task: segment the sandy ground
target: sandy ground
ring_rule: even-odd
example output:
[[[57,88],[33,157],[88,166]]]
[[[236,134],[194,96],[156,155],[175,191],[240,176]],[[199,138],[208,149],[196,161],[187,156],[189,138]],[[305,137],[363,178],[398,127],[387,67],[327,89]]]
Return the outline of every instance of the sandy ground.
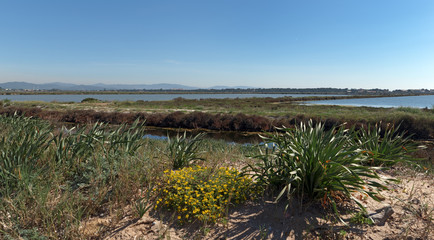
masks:
[[[227,221],[213,226],[205,227],[193,224],[186,226],[177,225],[173,217],[154,212],[147,214],[140,219],[134,219],[132,214],[126,216],[115,224],[113,220],[116,216],[108,216],[93,218],[83,223],[82,230],[90,239],[230,239],[343,239],[434,239],[432,235],[434,228],[433,222],[434,180],[424,174],[416,173],[411,176],[394,176],[401,179],[400,183],[389,184],[390,190],[381,192],[385,200],[378,202],[371,199],[364,199],[363,201],[368,210],[372,212],[385,206],[391,206],[394,212],[386,222],[384,226],[368,225],[358,225],[350,224],[346,226],[333,218],[331,214],[325,214],[321,206],[300,206],[299,202],[295,200],[289,210],[285,212],[286,201],[277,202],[264,200],[238,207],[232,210]],[[343,220],[348,221],[352,214],[342,215]],[[385,177],[392,175],[384,173]]]
[[[434,181],[431,175],[403,168],[395,168],[387,172],[381,172],[383,176],[397,178],[400,182],[388,184],[389,190],[380,192],[384,200],[378,202],[360,195],[355,194],[363,203],[370,213],[388,206],[393,209],[393,213],[387,220],[383,226],[352,224],[348,221],[358,209],[353,203],[347,207],[342,216],[347,225],[343,224],[335,219],[331,213],[325,213],[321,205],[302,206],[297,200],[293,200],[289,210],[285,212],[286,201],[275,203],[270,199],[264,199],[237,207],[231,210],[224,222],[211,226],[206,226],[195,224],[180,226],[174,221],[175,217],[169,213],[155,212],[151,211],[140,219],[134,219],[133,209],[125,209],[126,214],[120,219],[115,216],[105,216],[92,218],[84,222],[81,227],[81,231],[90,239],[104,239],[109,240],[132,239],[224,239],[434,239]],[[432,160],[434,148],[430,148],[431,152],[422,157]]]

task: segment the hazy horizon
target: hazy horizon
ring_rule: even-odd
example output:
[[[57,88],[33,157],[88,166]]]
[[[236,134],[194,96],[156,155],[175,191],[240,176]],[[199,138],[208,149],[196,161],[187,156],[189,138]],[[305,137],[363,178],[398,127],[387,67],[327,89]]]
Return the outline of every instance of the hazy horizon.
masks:
[[[210,89],[235,89],[239,88],[244,89],[319,89],[323,88],[342,89],[346,89],[359,90],[357,89],[370,90],[375,89],[392,91],[399,90],[420,90],[424,89],[428,90],[433,91],[434,89],[426,88],[356,88],[342,87],[338,88],[332,87],[327,87],[295,88],[287,87],[289,88],[277,87],[253,87],[253,86],[217,85],[205,87],[199,87],[191,85],[175,84],[160,82],[162,83],[142,84],[131,84],[127,83],[125,84],[119,83],[115,83],[111,84],[98,82],[98,83],[79,84],[62,82],[50,82],[32,83],[24,81],[13,81],[11,82],[0,82],[0,85],[11,83],[24,84],[47,85],[60,84],[58,85],[65,84],[66,87],[70,85],[79,86],[99,86],[103,85],[112,87],[117,86],[131,86],[129,87],[136,86],[152,86],[167,85],[171,88],[162,88],[165,89],[172,89],[178,86],[182,86],[187,88],[179,88],[182,90],[187,90]],[[143,90],[140,88],[127,88],[134,90]],[[122,90],[122,88],[117,88],[116,90]],[[154,87],[148,89],[158,89]],[[115,91],[115,87],[110,89]],[[17,89],[16,87],[12,89]],[[26,89],[25,87],[21,89]],[[173,85],[173,87],[169,86]],[[161,87],[157,88],[160,89]]]
[[[229,86],[249,86],[257,88],[332,88],[434,89],[434,2],[427,0],[403,1],[344,1],[340,0],[300,2],[290,1],[184,1],[163,2],[159,1],[18,1],[4,0],[0,7],[0,82],[20,81],[38,84],[56,82],[79,84],[151,84],[168,83],[204,88],[220,85]]]

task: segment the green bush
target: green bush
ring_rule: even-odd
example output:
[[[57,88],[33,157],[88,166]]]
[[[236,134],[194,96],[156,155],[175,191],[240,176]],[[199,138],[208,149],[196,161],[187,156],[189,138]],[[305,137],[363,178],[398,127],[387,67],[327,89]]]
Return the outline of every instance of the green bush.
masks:
[[[370,225],[374,224],[373,220],[369,217],[366,211],[362,211],[355,213],[350,219],[350,223],[351,223],[359,225]]]
[[[417,150],[417,146],[410,139],[411,136],[404,136],[404,133],[400,132],[398,127],[388,124],[383,130],[380,123],[374,127],[368,126],[359,130],[353,139],[355,146],[359,146],[370,162],[367,163],[374,166],[379,166],[383,165],[390,166],[403,161],[410,161],[414,159],[409,154]]]
[[[85,98],[80,102],[83,103],[97,103],[101,102],[101,100],[94,98],[88,97],[90,98]]]
[[[11,100],[7,99],[2,99],[4,100],[0,100],[0,106],[2,107],[6,107],[11,105]]]
[[[338,215],[337,202],[341,201],[342,197],[355,200],[362,209],[362,204],[350,194],[354,192],[359,192],[377,199],[375,188],[385,189],[386,187],[380,182],[380,178],[372,167],[366,166],[367,159],[358,146],[352,143],[355,133],[354,129],[346,130],[342,127],[338,128],[334,127],[327,132],[321,124],[314,125],[311,120],[307,125],[302,123],[294,129],[283,128],[280,133],[270,134],[264,138],[266,145],[272,148],[266,149],[264,154],[255,157],[260,160],[255,164],[248,166],[246,170],[253,172],[254,179],[266,186],[279,191],[278,200],[285,194],[290,198],[293,193],[303,199],[314,201],[319,201],[325,206],[331,206]],[[370,187],[374,187],[374,191],[366,190]]]

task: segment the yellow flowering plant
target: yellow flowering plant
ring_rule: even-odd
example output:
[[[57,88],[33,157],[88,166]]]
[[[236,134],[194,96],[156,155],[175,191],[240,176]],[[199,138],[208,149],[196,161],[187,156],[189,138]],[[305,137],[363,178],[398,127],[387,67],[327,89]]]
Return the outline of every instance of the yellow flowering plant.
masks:
[[[198,166],[194,166],[177,170],[165,171],[164,180],[157,188],[158,196],[155,208],[164,208],[175,211],[179,214],[178,219],[182,222],[190,222],[196,219],[206,223],[214,223],[219,219],[223,217],[226,210],[230,204],[238,204],[243,202],[255,195],[255,188],[251,179],[240,174],[237,170],[223,167],[216,169]]]

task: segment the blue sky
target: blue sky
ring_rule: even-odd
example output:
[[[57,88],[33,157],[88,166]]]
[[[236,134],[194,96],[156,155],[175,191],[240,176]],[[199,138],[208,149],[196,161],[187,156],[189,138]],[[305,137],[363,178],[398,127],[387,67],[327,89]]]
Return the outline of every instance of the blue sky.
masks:
[[[67,1],[1,0],[0,5],[0,82],[15,81],[24,81],[36,83],[63,82],[82,84],[101,83],[124,83],[138,84],[173,83],[199,87],[208,87],[216,85],[239,86],[307,88],[317,87],[406,89],[413,88],[434,88],[434,1],[430,0],[375,0],[317,0],[293,1],[217,0],[147,1],[73,0]]]

